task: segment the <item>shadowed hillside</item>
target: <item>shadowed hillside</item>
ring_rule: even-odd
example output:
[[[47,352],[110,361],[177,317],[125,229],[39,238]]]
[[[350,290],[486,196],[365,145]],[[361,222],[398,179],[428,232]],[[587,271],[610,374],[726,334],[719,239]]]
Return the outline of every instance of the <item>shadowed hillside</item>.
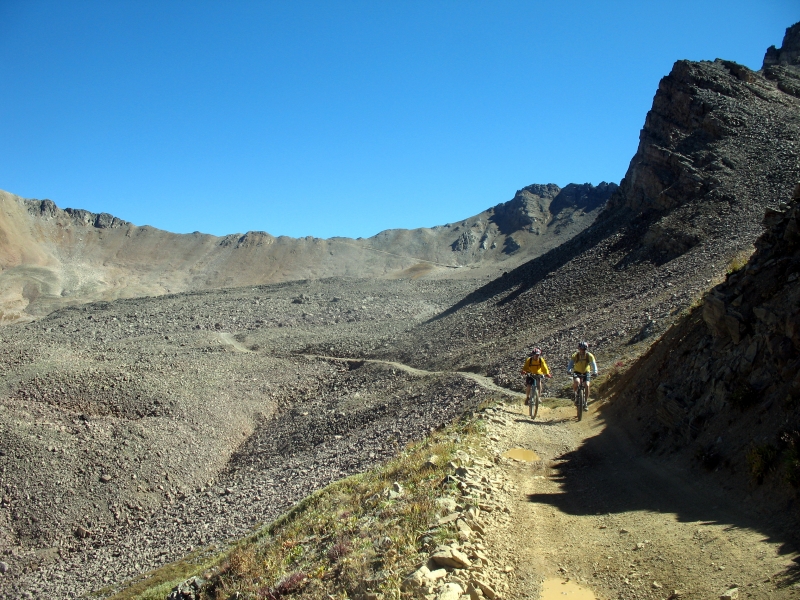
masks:
[[[794,506],[800,484],[800,420],[796,410],[800,397],[800,265],[800,188],[798,184],[792,205],[767,211],[764,221],[768,229],[756,243],[756,251],[746,264],[736,265],[724,282],[714,287],[699,305],[673,327],[610,388],[616,399],[608,417],[625,422],[649,450],[667,454],[680,450],[688,464],[717,472],[723,483],[732,480],[745,490],[756,484],[753,494],[769,513],[777,506]]]

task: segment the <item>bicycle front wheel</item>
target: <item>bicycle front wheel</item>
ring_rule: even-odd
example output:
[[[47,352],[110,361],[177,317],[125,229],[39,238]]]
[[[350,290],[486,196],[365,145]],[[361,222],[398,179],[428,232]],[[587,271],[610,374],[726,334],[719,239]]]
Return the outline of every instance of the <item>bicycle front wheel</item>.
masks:
[[[531,396],[529,407],[529,414],[532,419],[536,418],[538,411],[539,404],[540,398],[540,391],[538,385],[537,385]]]
[[[584,403],[584,390],[582,386],[579,386],[576,395],[577,420],[580,421],[582,420],[583,409]]]

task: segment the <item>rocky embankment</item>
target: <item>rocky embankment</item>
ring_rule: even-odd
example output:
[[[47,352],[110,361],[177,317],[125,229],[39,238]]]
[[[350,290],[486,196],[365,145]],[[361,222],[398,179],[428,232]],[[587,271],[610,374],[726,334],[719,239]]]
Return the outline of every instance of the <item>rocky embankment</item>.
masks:
[[[800,422],[796,410],[800,397],[800,244],[800,184],[791,205],[767,211],[764,220],[767,231],[756,243],[756,251],[748,262],[728,275],[725,282],[713,288],[700,305],[667,333],[613,388],[616,398],[615,413],[633,415],[649,448],[660,452],[683,451],[690,462],[719,473],[719,477],[731,480],[743,489],[761,483],[753,492],[767,511],[794,502],[800,482]]]

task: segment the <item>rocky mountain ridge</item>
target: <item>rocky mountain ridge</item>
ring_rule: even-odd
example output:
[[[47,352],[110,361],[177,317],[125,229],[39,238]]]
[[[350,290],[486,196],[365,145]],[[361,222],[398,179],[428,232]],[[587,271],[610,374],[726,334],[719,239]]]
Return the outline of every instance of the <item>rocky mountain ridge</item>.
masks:
[[[62,306],[89,301],[320,278],[336,276],[357,277],[441,277],[465,276],[454,271],[460,267],[470,267],[472,277],[483,276],[484,266],[490,272],[499,263],[517,264],[555,246],[587,226],[617,185],[603,183],[599,186],[571,184],[562,189],[553,184],[523,188],[513,199],[456,224],[410,230],[387,230],[367,239],[332,238],[328,239],[276,237],[260,230],[220,237],[200,233],[174,234],[147,226],[139,227],[111,215],[67,208],[61,211],[51,200],[26,200],[0,192],[0,322],[26,321]]]

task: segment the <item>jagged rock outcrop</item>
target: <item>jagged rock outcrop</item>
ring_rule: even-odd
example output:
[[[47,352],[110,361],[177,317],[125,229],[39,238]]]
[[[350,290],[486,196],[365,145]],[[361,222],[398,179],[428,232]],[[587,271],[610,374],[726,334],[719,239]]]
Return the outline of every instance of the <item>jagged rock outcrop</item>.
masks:
[[[541,185],[535,184],[518,190],[513,199],[505,203],[499,204],[490,210],[489,222],[494,223],[502,234],[511,234],[517,231],[528,231],[541,234],[548,225],[553,225],[555,220],[561,217],[569,218],[574,216],[577,210],[581,214],[590,213],[603,207],[610,197],[618,188],[617,184],[602,182],[597,186],[588,183],[582,184],[569,184],[562,189],[554,184]],[[568,215],[561,214],[568,210]]]
[[[774,45],[769,47],[764,57],[762,69],[765,70],[773,66],[791,66],[800,67],[800,21],[787,29],[783,41],[781,48],[776,48]]]
[[[496,225],[501,233],[510,234],[515,231],[533,228],[538,221],[540,226],[545,224],[549,219],[549,206],[561,190],[556,184],[539,185],[535,184],[518,190],[512,200],[495,206],[492,210],[490,221]]]
[[[800,22],[787,29],[782,46],[779,50],[772,46],[768,49],[763,62],[762,70],[767,78],[775,81],[779,89],[796,97],[800,97]]]

